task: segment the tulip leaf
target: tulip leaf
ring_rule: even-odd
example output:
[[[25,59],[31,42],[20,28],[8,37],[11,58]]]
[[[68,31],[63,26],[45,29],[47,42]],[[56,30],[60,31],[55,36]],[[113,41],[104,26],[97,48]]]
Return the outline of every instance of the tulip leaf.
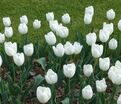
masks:
[[[62,101],[60,102],[63,104],[69,104],[69,98],[67,97]]]
[[[44,57],[40,58],[36,61],[41,65],[42,69],[44,69],[45,71],[46,65],[46,58]]]

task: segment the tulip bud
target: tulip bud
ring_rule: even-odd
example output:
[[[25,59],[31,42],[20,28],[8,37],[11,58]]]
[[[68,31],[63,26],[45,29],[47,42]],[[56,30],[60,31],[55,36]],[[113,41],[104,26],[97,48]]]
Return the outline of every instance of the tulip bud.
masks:
[[[28,19],[26,15],[24,15],[20,17],[20,22],[23,23],[28,24]]]
[[[46,82],[49,84],[55,84],[57,82],[58,78],[57,74],[51,69],[50,68],[47,72],[47,74],[45,76]]]
[[[32,55],[34,52],[34,48],[32,43],[29,44],[25,45],[24,44],[23,50],[24,48],[24,52],[26,56],[32,56]]]
[[[2,59],[1,54],[0,56],[0,67],[1,67],[3,62]]]
[[[12,56],[17,53],[17,43],[15,41],[14,43],[10,42],[5,42],[4,45],[5,51],[8,56]]]
[[[117,104],[121,104],[121,94],[120,94],[117,100]]]
[[[82,95],[84,99],[88,100],[92,98],[93,94],[93,93],[92,89],[90,85],[85,86],[82,90]]]
[[[41,21],[40,21],[36,19],[35,21],[34,19],[33,25],[34,29],[39,29],[41,26]]]
[[[72,45],[68,40],[64,46],[64,48],[65,54],[70,55],[72,55],[74,53],[75,49],[73,45]]]
[[[21,23],[20,25],[19,23],[18,29],[19,33],[23,34],[27,34],[28,30],[28,28],[26,24],[25,23]]]
[[[56,42],[56,38],[53,32],[50,32],[46,34],[45,37],[46,42],[50,45],[54,45]]]
[[[117,40],[113,38],[109,41],[108,45],[109,47],[109,49],[114,50],[117,48],[118,44]]]
[[[25,60],[24,55],[23,53],[17,53],[13,55],[13,59],[15,64],[18,66],[22,66]]]
[[[118,59],[115,64],[115,67],[119,68],[120,70],[121,68],[121,63]]]
[[[5,32],[4,33],[7,38],[9,38],[13,36],[13,31],[12,27],[5,27]]]
[[[104,77],[102,80],[97,80],[96,83],[96,88],[98,92],[105,92],[107,87],[106,82]]]
[[[58,57],[62,57],[64,54],[64,47],[60,42],[56,47],[54,46],[52,47],[55,55]]]
[[[103,45],[93,44],[91,48],[91,52],[93,57],[95,58],[99,58],[103,53]]]
[[[99,58],[99,66],[102,71],[107,71],[109,69],[110,65],[110,61],[109,57],[105,58]]]
[[[118,23],[118,28],[121,32],[121,18]]]
[[[96,33],[90,33],[86,35],[86,43],[91,46],[91,45],[95,43],[97,38]]]
[[[1,20],[3,20],[3,23],[5,27],[9,27],[11,24],[11,22],[10,17],[5,17]]]
[[[72,64],[69,64],[65,65],[67,64],[63,65],[63,71],[64,75],[68,78],[72,78],[74,76],[76,69],[76,67],[74,63],[70,63]]]
[[[70,19],[71,20],[69,15],[70,14],[66,13],[62,16],[62,21],[65,25],[66,24],[70,23]]]
[[[109,20],[113,20],[115,17],[115,11],[113,9],[109,9],[111,10],[108,10],[106,16],[107,14],[107,19]]]
[[[46,17],[47,21],[53,21],[54,19],[54,13],[52,12],[48,12],[47,14],[46,12]]]
[[[79,54],[81,51],[83,47],[83,45],[82,45],[78,42],[74,42],[74,46],[73,44],[74,48],[74,54]]]
[[[90,77],[93,72],[93,68],[91,64],[86,64],[88,65],[84,65],[83,68],[83,72],[86,77]]]
[[[39,100],[40,103],[44,104],[48,102],[50,100],[51,96],[51,91],[49,87],[44,87],[40,86],[38,87],[37,88],[36,95],[38,100]]]
[[[0,34],[0,43],[3,43],[5,40],[5,35],[1,33]]]
[[[92,20],[92,16],[89,14],[85,14],[84,18],[84,22],[86,25],[91,24]]]
[[[53,21],[49,21],[49,26],[52,31],[55,32],[57,31],[59,25],[57,20],[51,20]]]

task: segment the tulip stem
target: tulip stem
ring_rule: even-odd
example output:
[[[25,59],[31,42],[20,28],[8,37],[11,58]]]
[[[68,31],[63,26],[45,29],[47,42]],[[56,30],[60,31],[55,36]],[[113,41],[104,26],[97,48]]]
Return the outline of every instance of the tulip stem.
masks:
[[[71,95],[70,82],[70,77],[68,80],[68,92],[69,100],[69,104],[71,104]]]

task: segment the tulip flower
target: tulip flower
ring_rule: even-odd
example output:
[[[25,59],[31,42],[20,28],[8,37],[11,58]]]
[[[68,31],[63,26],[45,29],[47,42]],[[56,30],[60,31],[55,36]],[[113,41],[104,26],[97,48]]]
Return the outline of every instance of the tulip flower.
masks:
[[[86,77],[90,77],[93,72],[93,68],[91,64],[86,64],[88,65],[84,65],[83,68],[83,72]]]
[[[115,68],[116,67],[121,69],[121,63],[118,59],[115,64]]]
[[[32,56],[34,52],[34,47],[32,43],[26,45],[24,45],[23,49],[26,56]]]
[[[17,43],[15,41],[14,43],[10,42],[5,42],[4,45],[5,51],[8,56],[12,56],[17,53]]]
[[[56,47],[54,46],[52,47],[55,55],[58,57],[62,57],[64,54],[64,47],[60,42]]]
[[[106,15],[108,20],[113,20],[115,17],[115,11],[112,9],[111,9],[107,11]]]
[[[1,54],[0,56],[0,67],[1,67],[3,62],[2,59]]]
[[[65,24],[71,23],[70,22],[71,19],[68,13],[65,13],[62,17],[62,22]]]
[[[22,66],[25,60],[24,55],[23,53],[15,53],[13,56],[14,63],[18,66]]]
[[[83,45],[82,45],[78,42],[74,42],[73,47],[74,45],[74,54],[79,54],[81,51],[83,47]]]
[[[88,100],[92,98],[93,94],[93,93],[92,89],[90,85],[85,86],[82,90],[82,95],[84,99]]]
[[[53,21],[54,19],[54,13],[52,12],[48,12],[47,14],[46,12],[46,17],[47,21]]]
[[[4,33],[7,38],[9,38],[13,36],[13,28],[11,27],[5,27],[5,29]]]
[[[26,24],[25,23],[21,23],[20,25],[19,23],[18,29],[19,33],[23,34],[27,34],[28,30],[28,28]]]
[[[118,28],[121,32],[121,18],[118,23]]]
[[[69,64],[65,65],[67,64],[63,65],[63,71],[64,75],[68,78],[72,78],[74,76],[76,69],[76,67],[74,63],[70,63],[72,64]]]
[[[51,20],[53,21],[49,21],[49,26],[52,31],[55,32],[57,31],[59,25],[57,20]]]
[[[57,82],[58,78],[57,74],[51,69],[50,68],[47,72],[47,74],[45,76],[46,82],[49,84],[55,84]]]
[[[26,15],[24,15],[20,17],[20,22],[23,23],[28,24],[28,19]]]
[[[35,29],[39,29],[41,26],[41,21],[40,21],[36,19],[35,19],[33,23],[34,30]]]
[[[40,86],[38,87],[37,88],[36,95],[38,100],[39,100],[40,103],[44,104],[48,102],[50,100],[51,96],[51,91],[49,87],[44,87]]]
[[[120,94],[117,100],[117,104],[121,104],[121,94]]]
[[[56,38],[53,32],[50,32],[46,34],[45,37],[46,42],[50,45],[54,45],[56,42]]]
[[[5,17],[1,20],[3,20],[3,23],[5,27],[9,27],[11,24],[11,22],[10,17]]]
[[[5,35],[1,33],[0,34],[0,43],[3,43],[5,40]]]
[[[105,92],[107,87],[106,82],[104,77],[102,80],[97,80],[96,83],[96,88],[98,92]]]
[[[109,49],[114,50],[117,48],[118,44],[117,40],[113,38],[109,41],[108,45],[109,47]]]

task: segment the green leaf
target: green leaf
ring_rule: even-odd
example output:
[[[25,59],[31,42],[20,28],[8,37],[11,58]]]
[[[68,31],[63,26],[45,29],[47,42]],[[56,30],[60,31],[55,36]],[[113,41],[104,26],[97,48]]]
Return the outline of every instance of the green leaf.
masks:
[[[46,65],[46,58],[44,57],[40,58],[36,61],[41,65],[41,66],[45,71]]]
[[[62,101],[60,102],[63,104],[69,104],[69,98],[67,97]]]

